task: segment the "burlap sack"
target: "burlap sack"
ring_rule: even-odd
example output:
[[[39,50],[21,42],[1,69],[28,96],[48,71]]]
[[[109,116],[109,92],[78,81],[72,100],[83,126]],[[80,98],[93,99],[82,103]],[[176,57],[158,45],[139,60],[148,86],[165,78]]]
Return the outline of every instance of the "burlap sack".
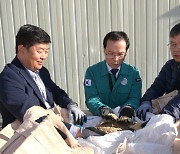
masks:
[[[15,133],[8,141],[0,150],[0,153],[6,154],[15,153],[21,154],[22,153],[31,153],[35,154],[44,153],[42,154],[50,153],[54,154],[58,153],[69,154],[69,153],[73,154],[78,153],[95,153],[92,149],[84,147],[80,147],[80,146],[76,140],[75,140],[67,129],[62,122],[59,122],[59,116],[54,114],[55,113],[50,110],[44,110],[43,108],[39,107],[33,107],[28,110],[27,111],[24,117],[24,121],[15,132]],[[55,125],[57,129],[58,128],[67,135],[68,142],[67,140],[65,143],[65,141],[59,134],[55,128]],[[36,119],[47,114],[47,118],[46,118],[40,123],[35,122]]]
[[[0,131],[0,148],[13,136],[16,129],[18,129],[18,127],[22,124],[17,120],[13,122],[14,123],[9,124],[4,128]],[[62,108],[55,104],[54,108],[50,109],[57,115],[58,115],[57,122],[58,120],[58,122],[62,120],[62,121],[69,122],[68,114],[68,110],[64,108]],[[27,117],[27,115],[31,115],[31,118],[32,121],[34,121],[39,118],[39,117],[44,115],[48,113],[46,111],[43,115],[42,112],[38,111],[40,109],[35,109],[36,114],[28,114],[26,113],[26,117]],[[27,112],[32,112],[32,108]],[[27,119],[30,118],[29,116],[28,118],[25,119]],[[33,107],[36,108],[38,107]]]
[[[46,110],[43,108],[39,106],[34,106],[32,107],[26,111],[26,112],[23,119],[24,122],[23,123],[24,126],[22,127],[21,125],[18,129],[18,130],[23,129],[23,127],[27,125],[28,121],[33,121],[33,122],[41,117],[46,116],[47,116],[47,118],[53,126],[57,128],[63,132],[67,137],[67,139],[65,140],[68,145],[72,148],[74,148],[80,146],[78,143],[66,127],[62,121],[62,118],[60,114],[55,114],[52,109]]]
[[[69,123],[70,122],[69,119],[68,113],[69,113],[68,109],[64,108],[62,108],[58,105],[54,104],[54,108],[52,108],[52,110],[56,115],[60,115],[62,121]]]
[[[178,94],[178,90],[175,90],[167,94],[157,98],[157,99],[152,100],[152,104],[153,110],[152,112],[155,114],[161,113],[160,112],[164,107],[165,106],[169,103],[168,102]]]
[[[67,151],[67,153],[71,153],[70,149],[63,140],[52,125],[48,120],[44,120],[42,123],[38,124],[39,123],[28,121],[30,122],[25,124],[28,124],[22,128],[23,130],[20,131],[15,133],[9,141],[1,148],[0,153],[5,154],[18,153],[16,154],[30,153],[28,154],[32,153],[36,154],[41,153],[45,154],[52,153],[58,153],[62,150],[63,152]]]
[[[1,149],[3,145],[6,144],[7,141],[13,136],[16,129],[18,129],[18,127],[22,124],[20,122],[16,120],[17,121],[12,122],[14,123],[9,124],[4,128],[0,131],[0,147]]]
[[[9,124],[4,128],[0,131],[0,148],[13,136],[16,129],[18,129],[18,127],[22,124],[17,120],[13,122],[14,123]],[[65,122],[69,122],[68,114],[68,110],[64,108],[62,108],[55,104],[54,106],[55,107],[51,109],[51,110],[60,117],[58,118]],[[34,116],[36,115],[36,118],[38,118],[37,114],[35,114]],[[33,119],[35,120],[35,117]]]

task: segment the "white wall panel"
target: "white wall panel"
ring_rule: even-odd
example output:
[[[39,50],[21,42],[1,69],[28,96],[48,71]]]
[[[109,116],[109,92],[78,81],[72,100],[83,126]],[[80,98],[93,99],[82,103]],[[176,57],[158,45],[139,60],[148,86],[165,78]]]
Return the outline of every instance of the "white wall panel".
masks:
[[[20,26],[28,23],[40,26],[48,32],[52,39],[51,52],[49,53],[49,57],[45,65],[49,70],[53,80],[69,94],[71,98],[80,104],[82,108],[85,108],[84,99],[84,92],[83,83],[85,71],[89,65],[92,65],[104,59],[103,48],[102,42],[105,34],[112,30],[123,30],[129,35],[131,44],[126,59],[127,62],[138,67],[142,76],[143,84],[143,93],[151,84],[166,61],[171,58],[167,45],[169,41],[169,31],[176,23],[180,22],[180,0],[0,0],[0,71],[2,70],[5,64],[11,62],[11,61],[15,55],[15,36]]]
[[[1,19],[1,15],[0,18],[0,41],[1,39],[0,44],[0,57],[1,57],[0,62],[1,70],[2,68],[5,64],[5,58],[4,47],[4,43],[2,31]]]

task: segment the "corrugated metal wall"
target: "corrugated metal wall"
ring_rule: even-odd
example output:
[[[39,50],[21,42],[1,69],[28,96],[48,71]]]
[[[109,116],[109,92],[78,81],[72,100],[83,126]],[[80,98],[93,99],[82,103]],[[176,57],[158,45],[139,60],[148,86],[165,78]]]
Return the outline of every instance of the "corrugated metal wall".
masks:
[[[137,66],[139,68],[143,82],[143,93],[151,84],[164,63],[171,57],[167,46],[169,39],[168,40],[169,31],[172,26],[180,21],[180,0],[0,0],[0,71],[2,70],[5,64],[11,62],[11,61],[15,55],[15,36],[20,26],[27,23],[37,25],[46,30],[51,35],[52,41],[51,51],[46,65],[49,69],[53,79],[56,83],[66,90],[70,97],[81,105],[81,108],[85,108],[84,99],[84,95],[83,80],[85,71],[88,66],[104,59],[102,44],[102,41],[106,33],[112,30],[123,30],[130,36],[131,45],[126,58],[127,62]]]

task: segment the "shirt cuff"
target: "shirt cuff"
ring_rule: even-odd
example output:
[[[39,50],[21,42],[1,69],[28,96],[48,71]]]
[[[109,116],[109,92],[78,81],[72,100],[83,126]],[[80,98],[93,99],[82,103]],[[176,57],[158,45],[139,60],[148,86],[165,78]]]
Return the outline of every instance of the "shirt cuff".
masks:
[[[80,128],[74,125],[71,125],[70,130],[69,130],[73,136],[74,137],[76,137],[77,132]]]

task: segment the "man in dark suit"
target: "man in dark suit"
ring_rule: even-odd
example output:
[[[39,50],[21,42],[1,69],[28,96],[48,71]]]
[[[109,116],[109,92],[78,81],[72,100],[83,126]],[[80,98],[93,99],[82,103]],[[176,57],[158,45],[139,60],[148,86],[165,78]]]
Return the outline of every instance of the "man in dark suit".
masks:
[[[178,23],[170,30],[169,39],[169,47],[172,57],[172,59],[168,60],[162,68],[158,75],[155,79],[151,86],[148,88],[141,100],[141,105],[138,109],[137,111],[137,115],[140,119],[145,120],[146,120],[146,113],[148,112],[152,112],[153,108],[152,107],[152,100],[156,99],[175,90],[178,90],[178,94],[167,103],[162,109],[160,113],[161,114],[166,114],[171,115],[174,119],[174,121],[180,120],[180,23]],[[161,106],[163,106],[162,103]]]
[[[43,65],[48,56],[50,43],[51,43],[50,37],[45,31],[40,28],[33,25],[28,24],[21,27],[20,28],[16,36],[16,55],[10,64],[7,64],[3,70],[0,75],[0,111],[2,115],[3,122],[2,126],[4,127],[8,124],[16,120],[16,119],[23,123],[23,117],[27,109],[33,106],[40,106],[46,109],[52,108],[54,107],[54,103],[58,105],[63,108],[67,108],[74,116],[74,123],[82,125],[87,119],[86,115],[78,108],[77,103],[73,102],[69,97],[67,93],[54,83],[51,79],[49,72]],[[66,125],[70,130],[71,125],[67,123]]]

